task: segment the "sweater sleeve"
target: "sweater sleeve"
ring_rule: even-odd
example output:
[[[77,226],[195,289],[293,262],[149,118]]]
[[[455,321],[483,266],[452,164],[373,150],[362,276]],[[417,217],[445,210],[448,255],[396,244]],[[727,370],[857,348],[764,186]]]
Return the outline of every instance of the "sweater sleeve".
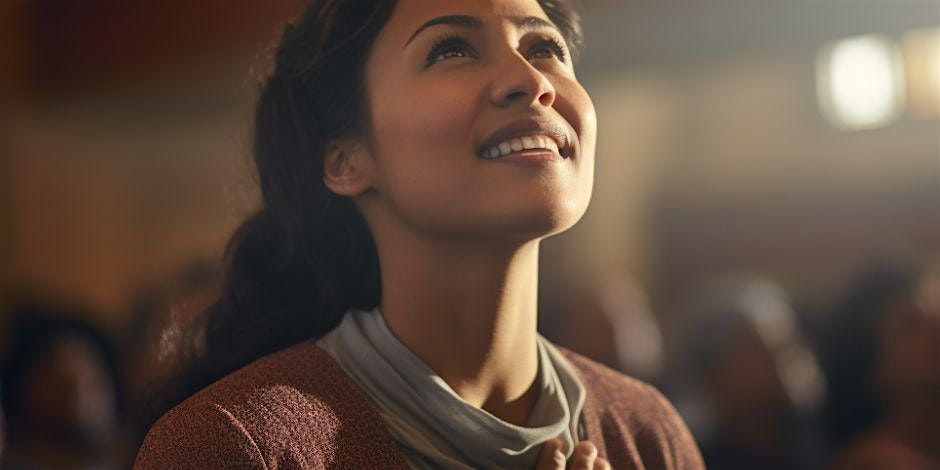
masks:
[[[224,468],[253,469],[267,469],[260,449],[242,424],[229,412],[219,405],[209,402],[188,403],[172,410],[158,420],[148,433],[139,451],[133,469],[219,469]]]

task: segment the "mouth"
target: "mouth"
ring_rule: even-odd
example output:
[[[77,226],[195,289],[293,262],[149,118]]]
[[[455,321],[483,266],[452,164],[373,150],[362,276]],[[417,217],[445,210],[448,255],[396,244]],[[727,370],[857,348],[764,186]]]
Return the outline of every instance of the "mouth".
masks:
[[[570,158],[573,152],[566,126],[558,122],[543,118],[529,118],[512,122],[492,133],[477,149],[477,155],[481,158],[488,160],[496,160],[515,153],[530,154],[545,154],[546,151],[564,159]]]

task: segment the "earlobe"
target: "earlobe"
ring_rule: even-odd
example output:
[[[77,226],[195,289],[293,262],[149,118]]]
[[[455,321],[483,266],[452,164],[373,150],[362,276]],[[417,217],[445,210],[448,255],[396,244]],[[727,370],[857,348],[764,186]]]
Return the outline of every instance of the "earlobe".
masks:
[[[360,195],[372,187],[372,163],[365,148],[360,143],[353,140],[335,140],[327,143],[324,154],[323,165],[323,180],[327,187],[336,194],[352,197]]]

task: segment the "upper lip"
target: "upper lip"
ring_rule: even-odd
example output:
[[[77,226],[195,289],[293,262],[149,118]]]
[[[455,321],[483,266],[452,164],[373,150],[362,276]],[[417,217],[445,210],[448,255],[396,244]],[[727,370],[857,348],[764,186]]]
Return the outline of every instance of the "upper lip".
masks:
[[[564,151],[569,145],[570,139],[565,125],[549,118],[536,116],[522,119],[511,122],[501,127],[489,135],[476,150],[478,155],[492,147],[497,145],[502,142],[515,138],[540,134],[553,138],[556,142],[561,153],[565,155]]]

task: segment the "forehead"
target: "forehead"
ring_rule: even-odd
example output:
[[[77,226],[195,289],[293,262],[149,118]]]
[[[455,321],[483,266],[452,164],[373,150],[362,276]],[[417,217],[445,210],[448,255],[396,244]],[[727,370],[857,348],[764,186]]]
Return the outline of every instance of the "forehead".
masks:
[[[382,36],[404,40],[423,24],[430,20],[441,16],[452,15],[466,15],[479,17],[486,23],[499,20],[501,16],[507,18],[536,17],[548,20],[537,0],[399,0],[389,20],[383,29]]]

